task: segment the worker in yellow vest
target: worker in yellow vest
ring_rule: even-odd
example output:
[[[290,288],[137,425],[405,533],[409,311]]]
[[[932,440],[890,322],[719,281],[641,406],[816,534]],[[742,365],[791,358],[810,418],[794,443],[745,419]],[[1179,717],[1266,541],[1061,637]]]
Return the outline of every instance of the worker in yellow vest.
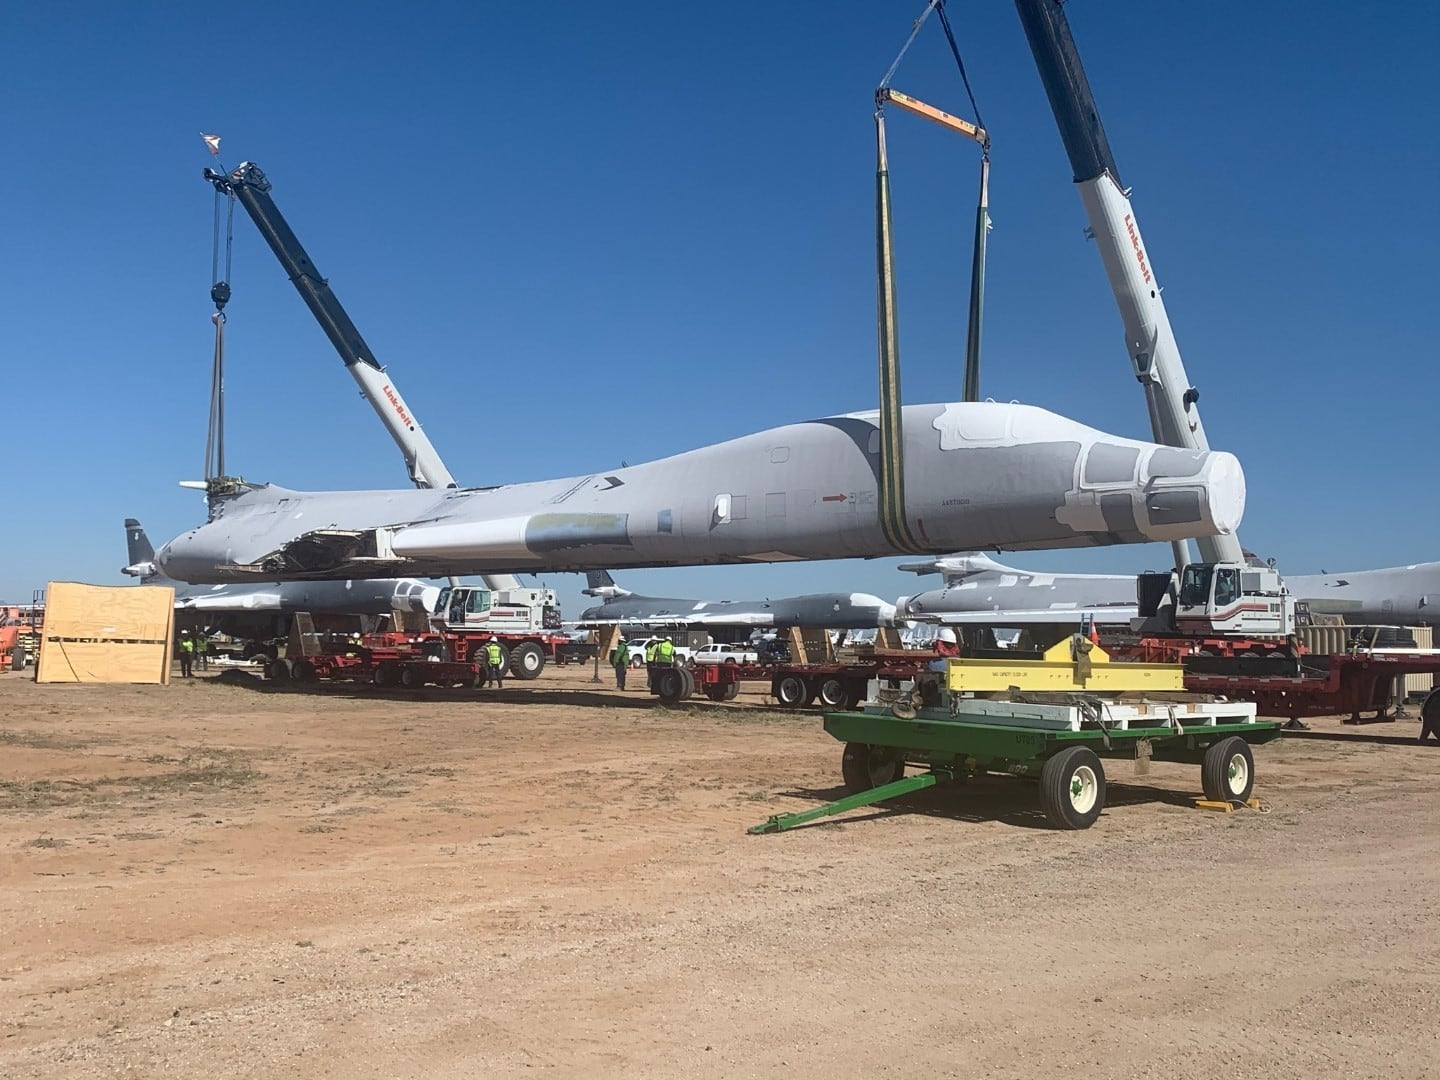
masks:
[[[667,637],[656,644],[656,662],[659,667],[674,667],[675,650],[671,638]]]
[[[503,688],[504,660],[503,650],[497,639],[492,636],[485,647],[485,654],[489,677],[497,687]]]
[[[178,657],[180,662],[182,677],[188,678],[192,677],[192,669],[195,647],[195,642],[189,630],[182,630],[178,645]]]
[[[647,689],[654,689],[656,661],[657,656],[658,640],[652,640],[645,645],[644,656],[647,673]]]

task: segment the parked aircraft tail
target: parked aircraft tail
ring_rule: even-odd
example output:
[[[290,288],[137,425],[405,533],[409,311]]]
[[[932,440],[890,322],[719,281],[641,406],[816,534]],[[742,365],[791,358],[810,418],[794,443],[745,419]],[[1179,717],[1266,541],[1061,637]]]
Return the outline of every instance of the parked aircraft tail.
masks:
[[[588,586],[581,594],[609,600],[634,595],[629,591],[618,586],[608,571],[600,570],[586,572]]]
[[[155,551],[139,521],[133,518],[127,518],[124,523],[126,532],[127,550],[129,564],[122,569],[122,573],[145,580],[158,576],[158,570],[155,564]]]

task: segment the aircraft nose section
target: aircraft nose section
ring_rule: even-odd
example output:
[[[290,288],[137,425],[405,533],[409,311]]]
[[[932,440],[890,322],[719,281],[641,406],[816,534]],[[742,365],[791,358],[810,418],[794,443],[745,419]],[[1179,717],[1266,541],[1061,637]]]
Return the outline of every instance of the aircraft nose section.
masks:
[[[1246,488],[1243,470],[1234,454],[1218,451],[1200,453],[1161,448],[1152,455],[1144,505],[1145,520],[1141,530],[1153,539],[1167,541],[1203,535],[1226,535],[1234,533],[1242,520],[1246,499]]]

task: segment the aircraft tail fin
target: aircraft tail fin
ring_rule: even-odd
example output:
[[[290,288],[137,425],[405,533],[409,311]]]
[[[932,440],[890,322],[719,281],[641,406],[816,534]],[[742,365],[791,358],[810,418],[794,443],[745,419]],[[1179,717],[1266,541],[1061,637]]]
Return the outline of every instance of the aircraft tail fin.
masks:
[[[128,565],[123,568],[121,572],[144,581],[157,577],[159,572],[155,564],[155,551],[144,529],[136,518],[126,518],[125,525],[127,545]]]
[[[613,599],[632,595],[629,591],[618,586],[608,571],[602,570],[586,572],[588,586],[581,594],[606,599]]]
[[[154,561],[155,551],[139,521],[133,518],[126,518],[125,523],[129,563],[134,564]]]

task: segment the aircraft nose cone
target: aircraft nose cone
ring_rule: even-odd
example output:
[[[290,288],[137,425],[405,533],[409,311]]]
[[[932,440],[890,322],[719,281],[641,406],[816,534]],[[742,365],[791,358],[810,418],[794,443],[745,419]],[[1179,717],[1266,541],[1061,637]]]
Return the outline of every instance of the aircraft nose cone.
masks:
[[[1221,534],[1233,534],[1239,527],[1246,504],[1246,485],[1243,470],[1237,458],[1229,452],[1212,452],[1209,467],[1210,506],[1212,522]]]

